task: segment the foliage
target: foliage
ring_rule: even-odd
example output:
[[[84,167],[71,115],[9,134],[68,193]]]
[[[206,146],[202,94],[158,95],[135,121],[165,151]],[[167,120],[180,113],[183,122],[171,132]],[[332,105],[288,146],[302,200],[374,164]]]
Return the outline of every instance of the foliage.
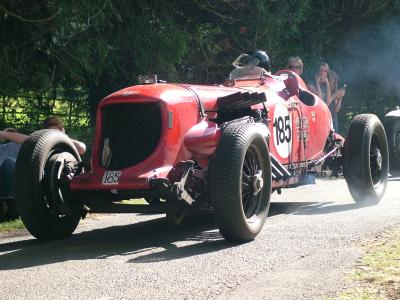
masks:
[[[25,227],[21,220],[22,219],[17,219],[13,220],[9,220],[4,222],[0,222],[0,233],[12,232],[13,231],[18,230],[26,228]]]
[[[375,111],[381,115],[398,101],[398,90],[386,72],[399,70],[396,55],[399,48],[400,22],[398,18],[400,7],[400,0],[336,0],[332,1],[300,0],[275,1],[269,0],[195,0],[191,1],[101,0],[73,0],[69,1],[53,0],[8,0],[0,2],[0,94],[5,95],[21,93],[47,94],[53,90],[62,88],[66,92],[80,89],[86,92],[89,112],[93,121],[97,103],[110,92],[128,85],[134,84],[138,75],[156,73],[163,79],[202,83],[221,82],[229,72],[234,58],[244,51],[257,48],[266,49],[270,56],[275,70],[284,67],[288,56],[299,55],[304,59],[306,66],[305,79],[310,80],[319,61],[327,60],[349,86],[342,115],[343,120],[353,112]],[[367,70],[363,66],[371,61],[380,62]]]
[[[48,95],[36,95],[32,93],[16,96],[0,96],[0,129],[11,127],[17,128],[19,132],[29,134],[41,128],[41,125],[45,118],[51,115],[56,115],[63,121],[67,134],[73,138],[82,141],[90,147],[90,143],[92,139],[89,123],[90,117],[87,111],[87,105],[85,100],[81,94],[76,91],[74,94],[67,95],[59,91],[59,95],[65,98],[60,100],[55,93],[50,99]],[[90,156],[90,151],[86,154]]]

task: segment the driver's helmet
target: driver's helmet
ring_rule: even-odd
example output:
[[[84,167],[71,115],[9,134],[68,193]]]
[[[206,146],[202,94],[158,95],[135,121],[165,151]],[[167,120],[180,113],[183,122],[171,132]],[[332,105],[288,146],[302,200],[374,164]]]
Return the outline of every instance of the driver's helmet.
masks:
[[[270,60],[268,56],[265,51],[259,50],[255,50],[248,53],[242,53],[233,63],[234,66],[237,67],[249,66],[260,67],[264,69],[268,72],[272,71],[271,70],[271,65]]]

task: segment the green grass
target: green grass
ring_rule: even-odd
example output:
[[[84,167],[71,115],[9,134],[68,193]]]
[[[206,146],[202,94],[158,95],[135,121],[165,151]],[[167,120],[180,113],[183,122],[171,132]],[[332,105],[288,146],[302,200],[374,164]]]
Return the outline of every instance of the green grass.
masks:
[[[365,246],[367,254],[361,259],[349,279],[351,288],[347,289],[341,293],[337,299],[360,299],[364,300],[387,299],[400,299],[400,229],[395,229],[387,232],[377,241]]]
[[[0,233],[10,232],[13,231],[21,229],[24,229],[25,227],[20,218],[19,219],[7,221],[0,223]]]
[[[145,199],[141,198],[137,199],[133,199],[123,200],[122,199],[121,204],[123,204],[135,205],[142,204],[148,204]]]

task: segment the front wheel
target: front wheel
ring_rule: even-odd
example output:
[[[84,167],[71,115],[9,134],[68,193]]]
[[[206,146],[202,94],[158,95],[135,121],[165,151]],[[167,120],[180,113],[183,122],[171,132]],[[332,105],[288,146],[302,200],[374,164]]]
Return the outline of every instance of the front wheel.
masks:
[[[344,175],[351,194],[355,201],[361,203],[378,203],[384,194],[386,189],[389,165],[388,148],[386,136],[384,128],[377,116],[370,114],[364,114],[355,116],[350,125],[347,137],[344,146]]]
[[[261,230],[266,220],[269,208],[271,189],[271,168],[269,152],[265,137],[265,128],[262,124],[248,123],[233,123],[226,126],[221,137],[216,153],[210,162],[208,174],[208,193],[211,204],[214,209],[217,223],[221,233],[227,240],[242,242],[253,240]]]
[[[16,204],[21,218],[28,231],[38,239],[51,240],[68,237],[76,228],[80,219],[81,206],[76,202],[72,198],[67,188],[63,185],[61,180],[62,170],[66,165],[72,169],[81,160],[75,147],[67,136],[61,132],[56,130],[41,130],[30,135],[21,147],[17,160],[16,167]]]

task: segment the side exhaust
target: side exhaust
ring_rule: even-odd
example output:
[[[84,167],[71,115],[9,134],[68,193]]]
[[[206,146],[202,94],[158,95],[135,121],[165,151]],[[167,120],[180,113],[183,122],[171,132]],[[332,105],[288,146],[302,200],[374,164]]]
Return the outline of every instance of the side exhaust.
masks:
[[[271,160],[272,178],[274,181],[285,180],[294,176],[293,175],[270,153]]]

